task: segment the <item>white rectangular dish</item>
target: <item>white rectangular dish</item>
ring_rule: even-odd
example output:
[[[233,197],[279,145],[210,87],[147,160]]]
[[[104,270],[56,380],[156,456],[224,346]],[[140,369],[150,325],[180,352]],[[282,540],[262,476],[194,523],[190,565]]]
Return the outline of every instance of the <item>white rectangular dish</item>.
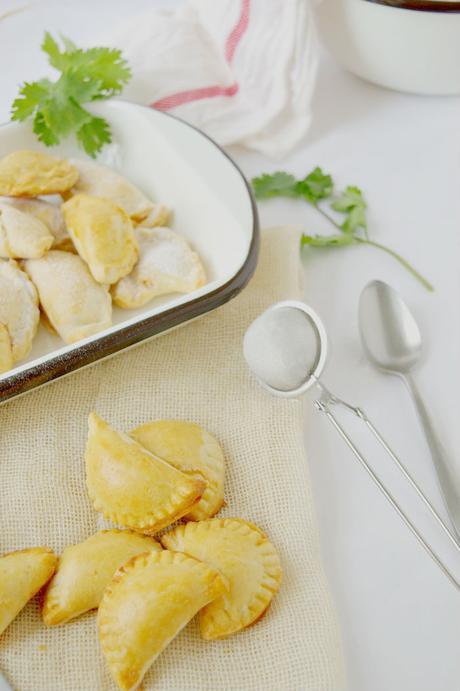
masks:
[[[247,283],[256,266],[259,238],[257,212],[250,188],[243,175],[227,155],[205,135],[180,120],[149,108],[122,101],[112,101],[99,104],[92,110],[109,121],[114,141],[104,149],[97,161],[124,175],[154,201],[160,201],[173,209],[172,228],[184,235],[203,260],[208,278],[207,284],[186,296],[174,294],[155,299],[143,307],[135,310],[114,309],[112,327],[71,345],[64,346],[61,340],[41,325],[29,357],[13,369],[0,376],[0,403],[71,372],[166,331],[213,309],[234,297]],[[19,149],[44,149],[36,139],[29,124],[8,123],[0,127],[0,157]],[[85,154],[72,143],[46,150],[59,156],[84,158]]]

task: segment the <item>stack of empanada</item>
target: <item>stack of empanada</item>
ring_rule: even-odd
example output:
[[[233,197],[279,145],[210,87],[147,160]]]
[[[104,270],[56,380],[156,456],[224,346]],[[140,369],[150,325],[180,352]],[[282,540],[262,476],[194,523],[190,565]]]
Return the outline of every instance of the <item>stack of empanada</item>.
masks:
[[[10,275],[17,285],[19,278],[13,269],[24,270],[36,288],[45,323],[67,343],[72,343],[109,327],[112,322],[112,297],[115,305],[124,308],[140,307],[155,297],[175,292],[189,293],[207,282],[201,261],[182,236],[165,227],[170,217],[170,210],[162,204],[151,202],[140,190],[119,174],[94,162],[76,159],[68,161],[37,151],[16,151],[0,160],[0,280],[8,282]],[[39,323],[35,314],[24,317],[27,321],[19,349],[17,332],[11,332],[9,316],[17,307],[17,299],[13,302],[11,285],[0,305],[0,373],[8,370],[20,359],[28,355]],[[1,259],[21,261],[19,266],[8,264]]]
[[[254,623],[264,614],[280,585],[282,568],[275,548],[259,528],[240,518],[211,518],[223,506],[224,458],[221,447],[215,438],[196,424],[174,420],[159,420],[141,425],[127,434],[116,431],[93,412],[89,418],[89,431],[85,455],[87,488],[95,509],[125,529],[101,530],[79,544],[67,546],[59,560],[48,548],[33,548],[0,557],[0,600],[4,605],[0,618],[0,634],[33,595],[48,582],[43,599],[43,622],[50,626],[63,624],[92,609],[99,609],[97,621],[100,643],[113,679],[122,691],[134,691],[157,656],[198,612],[202,636],[206,640],[223,638]],[[151,536],[181,518],[188,520],[161,534],[158,541]]]

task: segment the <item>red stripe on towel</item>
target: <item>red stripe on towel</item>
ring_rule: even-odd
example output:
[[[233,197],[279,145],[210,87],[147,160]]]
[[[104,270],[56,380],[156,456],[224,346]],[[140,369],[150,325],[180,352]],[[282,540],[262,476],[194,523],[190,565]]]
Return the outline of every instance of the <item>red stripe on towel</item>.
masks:
[[[239,86],[236,81],[232,85],[225,87],[217,85],[182,91],[162,98],[151,104],[150,107],[165,111],[184,104],[195,101],[218,96],[233,96],[238,92]],[[241,5],[240,14],[237,22],[228,36],[225,45],[225,57],[229,65],[232,61],[237,47],[240,41],[247,29],[249,24],[250,8],[250,0],[241,0]]]

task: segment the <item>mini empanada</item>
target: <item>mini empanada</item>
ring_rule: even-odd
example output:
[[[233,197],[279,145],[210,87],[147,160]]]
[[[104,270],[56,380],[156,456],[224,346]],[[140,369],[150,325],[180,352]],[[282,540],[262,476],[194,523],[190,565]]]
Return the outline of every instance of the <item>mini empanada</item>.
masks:
[[[222,576],[208,565],[184,555],[168,551],[138,555],[126,563],[117,573],[105,591],[98,613],[99,640],[113,678],[121,691],[132,691],[138,689],[144,675],[157,657],[171,641],[187,624],[201,608],[225,592],[226,584]]]
[[[72,343],[111,326],[112,309],[110,296],[107,287],[95,282],[86,265],[79,256],[65,251],[52,250],[40,259],[29,259],[24,262],[25,269],[37,288],[41,305],[51,325],[66,343]]]
[[[43,619],[46,625],[63,624],[85,612],[98,607],[106,587],[113,577],[118,568],[135,555],[150,551],[161,551],[161,546],[153,538],[126,530],[101,530],[80,544],[68,546],[61,555],[56,572],[46,589],[43,606]]]
[[[184,518],[196,521],[211,517],[221,508],[224,502],[223,496],[225,464],[223,452],[217,440],[205,430],[196,424],[178,420],[159,420],[148,422],[131,431],[130,435],[152,453],[158,456],[190,476],[205,480],[207,484],[206,488],[200,500]]]
[[[72,194],[84,193],[109,199],[126,211],[133,221],[139,222],[147,217],[154,205],[144,194],[124,177],[111,169],[88,160],[82,159],[71,159],[71,162],[79,172],[79,179],[72,191]]]
[[[95,509],[114,522],[144,533],[152,534],[169,525],[190,511],[191,507],[199,500],[205,489],[205,482],[183,474],[161,459],[152,454],[128,435],[116,431],[93,412],[89,417],[89,432],[85,455],[87,488]]]
[[[0,323],[0,374],[5,372],[12,368],[14,362],[13,358],[11,338],[10,337],[9,332],[5,324]]]
[[[66,192],[78,181],[78,170],[67,161],[39,151],[20,150],[9,154],[0,160],[0,195],[32,197],[39,195],[58,194]]]
[[[41,199],[14,197],[1,197],[0,202],[8,205],[39,220],[46,225],[53,238],[53,242],[52,247],[56,249],[66,247],[72,244],[66,229],[62,212],[60,206]]]
[[[153,203],[152,208],[147,217],[137,224],[137,227],[150,227],[167,226],[170,220],[171,216],[171,211],[166,205],[159,203]]]
[[[9,553],[0,558],[0,634],[4,631],[31,598],[45,585],[54,573],[57,561],[56,555],[47,547],[37,547]]]
[[[229,581],[229,591],[200,611],[200,627],[203,638],[210,640],[226,636],[250,625],[260,618],[268,607],[281,582],[281,568],[278,554],[270,541],[257,527],[241,519],[223,518],[181,525],[164,535],[161,539],[162,544],[168,549],[179,551],[206,562],[221,572]]]
[[[134,234],[132,223],[129,217],[122,208],[115,205],[111,200],[85,194],[80,194],[73,197],[63,205],[63,212],[68,231],[79,254],[87,263],[92,274],[96,281],[105,284],[111,284],[130,273],[138,257],[138,244]]]
[[[113,300],[116,305],[123,308],[135,308],[143,305],[155,297],[175,292],[184,293],[190,292],[205,284],[206,278],[203,266],[197,253],[192,250],[184,238],[167,227],[145,228],[139,226],[136,230],[136,235],[139,245],[139,260],[131,274],[120,280],[112,289]]]
[[[32,342],[38,328],[40,315],[38,307],[38,300],[37,291],[27,275],[22,271],[14,260],[6,261],[0,259],[0,321],[7,329],[11,342],[12,356],[14,362],[26,357],[32,348]]]
[[[42,256],[49,250],[53,243],[54,239],[48,228],[42,221],[7,204],[0,202],[0,257],[7,258],[38,258]]]

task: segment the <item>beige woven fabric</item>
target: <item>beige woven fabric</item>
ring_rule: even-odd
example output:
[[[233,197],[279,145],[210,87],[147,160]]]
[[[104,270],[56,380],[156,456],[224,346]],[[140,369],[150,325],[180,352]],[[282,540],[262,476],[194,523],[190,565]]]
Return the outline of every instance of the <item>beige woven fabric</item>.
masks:
[[[343,687],[342,657],[336,619],[321,566],[310,483],[303,445],[303,407],[299,401],[275,399],[264,392],[249,375],[242,356],[242,336],[248,323],[269,304],[280,299],[299,297],[299,236],[295,229],[265,231],[257,274],[240,296],[217,311],[174,332],[3,406],[0,410],[1,426],[0,473],[0,550],[4,552],[35,545],[48,545],[59,552],[69,543],[81,541],[102,525],[92,508],[85,489],[83,456],[88,412],[94,409],[114,425],[126,430],[152,418],[175,417],[198,422],[215,434],[223,445],[227,458],[226,507],[220,515],[244,517],[263,527],[280,551],[284,573],[282,588],[265,617],[253,627],[221,642],[201,641],[195,620],[173,641],[147,674],[144,688],[165,691],[340,691]],[[3,634],[0,646],[0,667],[17,691],[112,691],[113,687],[98,647],[94,612],[61,627],[47,628],[40,622],[38,598],[34,599]]]

